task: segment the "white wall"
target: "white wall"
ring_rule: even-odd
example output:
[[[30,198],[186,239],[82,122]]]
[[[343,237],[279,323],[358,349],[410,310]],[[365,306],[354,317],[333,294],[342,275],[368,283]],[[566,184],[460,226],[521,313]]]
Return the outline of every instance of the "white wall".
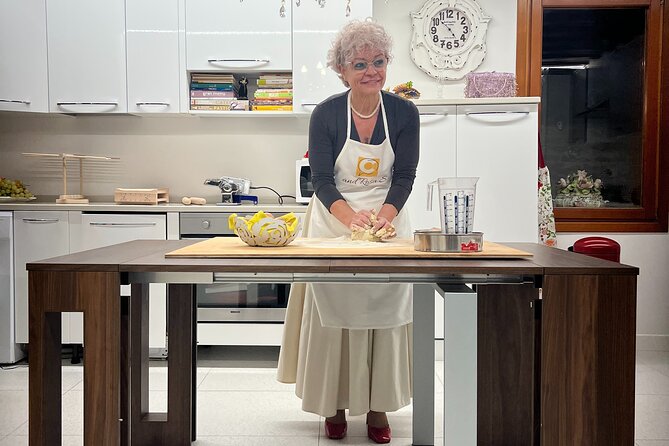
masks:
[[[421,98],[463,97],[464,80],[448,82],[442,85],[418,68],[410,58],[410,48],[412,30],[410,12],[418,12],[426,0],[374,0],[374,18],[388,29],[393,37],[394,45],[393,53],[394,59],[389,67],[386,86],[392,87],[403,82],[413,81],[414,85],[422,94]],[[487,36],[487,54],[482,64],[476,71],[488,71],[515,72],[516,20],[517,0],[478,0],[484,12],[492,18],[489,24]]]
[[[60,175],[57,163],[23,157],[21,151],[69,152],[118,156],[121,160],[115,163],[95,163],[86,171],[86,194],[111,197],[115,187],[169,187],[174,201],[185,195],[201,195],[214,202],[218,195],[217,188],[201,185],[205,178],[226,175],[250,178],[254,184],[270,186],[284,194],[292,194],[294,190],[294,161],[306,151],[308,120],[300,118],[220,118],[172,117],[154,118],[123,116],[85,116],[73,117],[0,114],[0,176],[24,179],[37,195],[56,195],[61,193]],[[663,335],[663,340],[669,339],[669,233],[657,234],[603,234],[621,242],[623,262],[640,267],[637,333],[650,335]],[[409,56],[411,24],[409,12],[419,10],[424,0],[374,0],[375,18],[386,26],[393,36],[395,58],[389,69],[387,87],[411,80],[423,94],[422,98],[462,97],[463,82],[453,82],[441,87],[414,65]],[[486,13],[492,17],[488,33],[488,54],[479,70],[515,71],[516,0],[478,0]],[[559,246],[565,248],[575,240],[590,234],[559,234]],[[262,191],[261,196],[265,201],[273,200],[271,195]]]

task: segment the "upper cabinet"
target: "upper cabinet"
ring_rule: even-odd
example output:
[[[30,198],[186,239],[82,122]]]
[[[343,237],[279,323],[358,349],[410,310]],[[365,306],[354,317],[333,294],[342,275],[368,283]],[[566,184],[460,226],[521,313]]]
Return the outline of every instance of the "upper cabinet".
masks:
[[[284,5],[285,11],[283,18],[279,13],[280,2],[225,0],[186,0],[186,42],[187,70],[192,71],[216,71],[233,72],[264,71],[288,71],[292,70],[291,47],[291,17],[292,1],[286,1]],[[304,2],[301,7],[310,2]]]
[[[126,0],[127,82],[128,112],[133,113],[179,113],[180,68],[179,63],[179,0]]]
[[[125,5],[123,1],[78,0],[47,0],[49,91],[49,108],[51,112],[74,113],[127,113],[125,22]]]
[[[341,81],[331,69],[327,67],[327,53],[336,34],[345,23],[353,19],[363,19],[372,16],[372,0],[363,0],[352,2],[350,16],[346,17],[345,13],[347,0],[329,0],[322,9],[315,1],[302,1],[299,7],[293,7],[293,108],[295,112],[310,112],[316,104],[334,94],[346,90]]]
[[[45,0],[0,0],[0,69],[0,110],[15,111],[48,112],[48,94],[46,22],[46,9]]]

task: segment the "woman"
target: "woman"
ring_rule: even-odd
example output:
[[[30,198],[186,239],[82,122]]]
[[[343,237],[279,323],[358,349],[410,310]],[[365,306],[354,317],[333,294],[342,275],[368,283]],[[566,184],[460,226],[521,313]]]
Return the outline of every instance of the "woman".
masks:
[[[352,230],[368,229],[372,233],[410,238],[411,230],[407,215],[403,208],[413,186],[419,151],[419,115],[414,104],[382,89],[386,79],[386,68],[390,58],[391,39],[382,26],[370,21],[353,21],[346,25],[336,37],[328,54],[328,63],[349,90],[326,100],[317,106],[311,116],[309,135],[309,156],[315,193],[307,211],[303,232],[306,237],[350,237]],[[345,438],[347,428],[345,408],[351,416],[366,414],[368,437],[379,444],[391,441],[391,431],[386,414],[409,404],[411,396],[411,355],[412,317],[411,290],[410,285],[294,284],[290,297],[279,364],[278,381],[296,384],[296,395],[302,399],[303,410],[324,416],[326,436],[333,439]]]

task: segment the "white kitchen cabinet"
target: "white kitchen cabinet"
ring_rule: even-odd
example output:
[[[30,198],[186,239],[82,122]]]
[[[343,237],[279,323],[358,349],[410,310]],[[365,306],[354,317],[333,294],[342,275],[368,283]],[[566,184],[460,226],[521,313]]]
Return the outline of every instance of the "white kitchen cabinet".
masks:
[[[23,343],[28,343],[28,274],[26,270],[26,264],[33,261],[69,254],[68,211],[14,211],[15,279],[15,318],[16,342]],[[63,343],[69,343],[69,313],[63,313],[62,333]]]
[[[95,214],[72,212],[70,216],[70,246],[72,253],[111,245],[139,239],[165,240],[167,232],[166,224],[168,220],[164,214],[121,214],[117,213]],[[166,284],[150,284],[149,304],[150,308],[149,333],[149,348],[165,348],[166,320]],[[79,343],[83,342],[83,319],[80,313],[75,313],[70,322],[71,342]],[[122,286],[121,295],[130,295],[129,286]]]
[[[127,113],[125,22],[125,5],[123,1],[55,0],[47,0],[47,25],[49,89],[49,108],[51,112],[72,113]]]
[[[285,18],[279,15],[280,2],[225,0],[186,0],[186,40],[187,70],[194,71],[247,72],[252,71],[292,71],[291,49],[291,18],[292,1],[285,1]]]
[[[0,59],[0,110],[12,111],[43,112],[48,112],[47,40],[46,35],[46,5],[45,0],[0,0]]]
[[[457,177],[480,176],[477,184],[474,223],[474,230],[483,232],[486,240],[498,242],[537,242],[537,207],[538,129],[537,104],[507,104],[503,105],[457,105]]]
[[[179,0],[126,0],[127,87],[128,113],[178,113],[180,108],[179,103],[180,88],[179,39]]]
[[[351,3],[351,16],[345,17],[346,0],[329,0],[323,9],[315,1],[302,1],[299,7],[293,7],[293,107],[295,112],[310,112],[319,103],[333,94],[344,91],[345,87],[334,71],[326,66],[327,62],[327,52],[335,35],[346,22],[355,19],[364,19],[372,16],[372,0],[362,0]]]

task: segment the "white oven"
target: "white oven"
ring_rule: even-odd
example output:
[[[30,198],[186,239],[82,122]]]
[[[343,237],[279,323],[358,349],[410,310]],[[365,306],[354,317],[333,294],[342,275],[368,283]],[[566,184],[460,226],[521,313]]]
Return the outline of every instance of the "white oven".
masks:
[[[196,285],[198,329],[198,345],[280,345],[284,319],[287,306],[290,284],[272,283],[216,283]],[[228,226],[228,219],[232,212],[200,213],[180,213],[180,239],[204,239],[214,237],[237,237]]]

